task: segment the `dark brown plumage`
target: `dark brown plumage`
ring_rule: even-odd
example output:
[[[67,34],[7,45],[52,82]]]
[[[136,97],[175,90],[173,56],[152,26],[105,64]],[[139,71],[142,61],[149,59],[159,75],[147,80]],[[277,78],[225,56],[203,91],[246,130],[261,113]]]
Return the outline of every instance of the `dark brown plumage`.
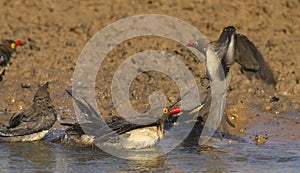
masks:
[[[57,116],[55,108],[52,104],[51,101],[50,95],[48,91],[48,87],[49,83],[47,83],[40,87],[35,94],[33,101],[33,105],[29,108],[23,112],[19,112],[3,111],[0,112],[0,140],[7,141],[27,141],[38,140],[44,137],[48,131],[57,120]]]
[[[241,34],[236,34],[235,39],[236,37],[235,61],[239,64],[241,65],[241,69],[250,79],[255,74],[256,78],[260,79],[267,83],[272,85],[276,85],[277,81],[274,77],[273,73],[269,66],[265,61],[261,54],[257,49],[255,45],[245,36]]]

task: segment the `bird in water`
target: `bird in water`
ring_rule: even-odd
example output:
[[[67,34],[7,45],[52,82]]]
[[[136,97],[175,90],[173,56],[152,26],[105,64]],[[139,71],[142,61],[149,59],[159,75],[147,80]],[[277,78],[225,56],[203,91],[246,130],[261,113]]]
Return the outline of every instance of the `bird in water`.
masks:
[[[226,26],[223,30],[218,40],[209,43],[205,43],[203,39],[193,42],[189,42],[187,46],[195,48],[199,51],[205,55],[207,55],[207,48],[208,44],[212,46],[212,48],[217,56],[222,66],[226,83],[226,87],[228,88],[230,84],[231,78],[230,68],[234,63],[238,63],[241,67],[241,70],[246,73],[247,76],[250,77],[254,75],[268,84],[276,85],[276,81],[272,72],[270,68],[263,58],[261,54],[257,49],[253,43],[245,36],[241,34],[236,34],[236,29],[232,26]],[[180,110],[180,114],[190,114],[198,112],[198,116],[197,121],[192,131],[188,137],[185,141],[191,143],[198,142],[199,137],[206,121],[210,110],[210,106],[212,101],[211,94],[210,80],[214,77],[210,76],[215,74],[210,74],[207,69],[207,76],[202,78],[198,84],[199,93],[200,97],[200,104],[189,110]],[[222,140],[221,133],[226,121],[230,126],[235,127],[235,125],[229,120],[228,116],[224,113],[221,124],[217,131],[218,131],[219,136]],[[188,92],[179,98],[177,100],[174,104],[169,107],[165,108],[165,112],[176,107],[180,109],[180,103],[189,95],[193,92]],[[208,69],[208,66],[213,69],[217,69],[218,64],[217,61],[206,61],[206,66]]]
[[[33,141],[42,139],[46,135],[57,119],[57,114],[55,108],[51,102],[50,95],[48,91],[48,87],[49,83],[48,82],[43,85],[39,87],[39,88],[35,94],[33,101],[33,105],[26,110],[22,112],[0,111],[0,141],[8,141],[12,142],[19,141]]]
[[[142,149],[149,148],[153,147],[156,143],[162,139],[164,133],[165,127],[169,120],[170,114],[164,114],[160,116],[155,117],[156,121],[149,124],[147,117],[151,116],[151,113],[149,113],[145,116],[137,118],[138,117],[131,119],[137,122],[145,122],[141,124],[135,124],[122,117],[118,116],[114,116],[111,120],[105,121],[101,118],[99,114],[94,109],[84,98],[79,99],[73,96],[73,95],[70,91],[66,90],[67,93],[72,97],[79,109],[83,118],[81,121],[79,117],[79,122],[73,123],[60,123],[64,126],[69,126],[65,131],[65,135],[61,139],[61,141],[66,143],[71,142],[79,143],[87,145],[98,144],[104,147],[122,149]]]

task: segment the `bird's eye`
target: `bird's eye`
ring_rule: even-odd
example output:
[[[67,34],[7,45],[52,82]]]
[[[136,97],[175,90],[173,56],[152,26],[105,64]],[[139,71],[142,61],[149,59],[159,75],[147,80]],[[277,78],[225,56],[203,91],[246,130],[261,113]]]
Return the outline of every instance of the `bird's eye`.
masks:
[[[194,42],[194,44],[193,42],[194,46],[198,46],[198,42]]]
[[[11,43],[11,48],[14,49],[15,49],[16,46],[15,43]]]
[[[163,111],[164,114],[167,114],[168,112],[168,108],[164,108]]]

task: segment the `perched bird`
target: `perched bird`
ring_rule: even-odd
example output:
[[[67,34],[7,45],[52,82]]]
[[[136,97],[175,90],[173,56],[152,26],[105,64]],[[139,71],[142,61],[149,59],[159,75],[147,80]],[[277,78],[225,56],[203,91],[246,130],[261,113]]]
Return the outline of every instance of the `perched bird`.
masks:
[[[272,72],[268,65],[264,60],[262,56],[252,42],[245,36],[241,34],[236,34],[236,30],[233,26],[229,26],[224,28],[218,40],[209,43],[213,48],[222,65],[226,81],[226,85],[228,88],[231,81],[230,67],[236,62],[241,65],[241,69],[250,75],[256,75],[257,78],[260,79],[269,84],[275,85],[276,81]],[[211,100],[211,89],[209,85],[210,75],[209,73],[207,77],[203,77],[198,85],[201,101],[200,99],[201,104],[189,110],[182,110],[180,113],[189,114],[199,111],[198,115],[198,119],[192,131],[186,141],[198,142],[198,138],[207,119],[210,110]],[[206,51],[207,43],[204,43],[202,39],[197,41],[188,43],[187,46],[195,48],[201,52],[206,55]],[[231,122],[226,114],[223,117],[222,125],[219,127],[218,132],[220,139],[221,137],[221,132],[225,122],[227,122],[230,126],[235,127],[235,125]],[[180,103],[191,93],[188,92],[180,98],[179,97],[176,103],[175,103],[166,109],[171,109],[175,107],[179,107]],[[216,67],[218,64],[207,64],[206,66]],[[217,61],[209,61],[209,63],[215,62]]]
[[[0,66],[5,66],[9,63],[11,55],[15,52],[16,48],[20,45],[22,45],[22,41],[20,40],[15,41],[11,40],[4,40],[0,45]]]
[[[7,66],[9,64],[11,55],[13,54],[18,46],[23,44],[21,40],[17,40],[16,42],[12,40],[4,40],[0,45],[0,81],[2,81],[2,77],[5,73],[5,66]]]
[[[33,101],[33,105],[29,108],[23,112],[19,112],[3,111],[0,112],[0,141],[33,141],[42,139],[47,133],[52,126],[57,120],[57,114],[54,106],[52,105],[50,96],[48,91],[48,87],[49,83],[47,83],[40,87],[35,94]]]
[[[145,125],[131,123],[125,119],[119,116],[112,117],[112,119],[108,121],[105,121],[101,119],[99,114],[93,108],[84,98],[79,99],[74,97],[70,91],[66,90],[67,93],[73,98],[81,113],[84,118],[75,123],[61,123],[62,125],[70,127],[65,131],[65,135],[62,139],[62,142],[75,142],[89,145],[93,143],[105,147],[123,149],[141,149],[153,147],[158,141],[162,139],[165,127],[165,122],[166,124],[169,119],[166,113],[161,116],[155,117],[157,120],[151,123],[145,123]],[[144,118],[139,118],[140,122],[148,122],[147,116],[143,117]]]

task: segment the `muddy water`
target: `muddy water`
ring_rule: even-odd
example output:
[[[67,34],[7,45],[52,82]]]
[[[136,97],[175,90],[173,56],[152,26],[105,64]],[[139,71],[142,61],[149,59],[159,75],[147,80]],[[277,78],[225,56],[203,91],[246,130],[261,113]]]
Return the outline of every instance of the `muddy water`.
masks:
[[[270,135],[267,144],[259,147],[252,143],[234,144],[218,143],[213,150],[201,152],[196,148],[178,148],[167,155],[151,161],[129,161],[112,157],[95,149],[55,144],[42,141],[34,143],[0,143],[0,172],[62,172],[141,171],[166,171],[171,170],[178,171],[245,172],[298,172],[300,160],[299,147],[300,134],[299,118],[300,112],[300,75],[299,22],[299,0],[276,1],[226,1],[134,1],[130,3],[126,1],[45,1],[0,1],[0,27],[1,39],[21,39],[28,43],[18,49],[0,84],[0,109],[23,110],[32,104],[33,95],[39,84],[50,80],[51,96],[61,118],[67,118],[71,115],[72,107],[72,101],[63,90],[71,88],[73,74],[77,59],[84,46],[93,35],[106,26],[120,19],[139,14],[152,13],[168,15],[178,18],[189,23],[197,28],[211,40],[217,39],[223,26],[233,25],[237,27],[239,33],[247,35],[257,46],[272,69],[278,82],[275,90],[269,89],[257,82],[248,80],[241,72],[237,65],[233,67],[233,78],[230,90],[227,94],[227,113],[238,127],[229,130],[232,134],[239,135],[250,141],[256,135]],[[110,106],[108,83],[122,60],[142,50],[157,50],[170,51],[182,56],[182,61],[189,65],[196,77],[204,73],[197,68],[200,62],[194,62],[190,59],[191,55],[174,43],[157,39],[143,41],[138,39],[129,40],[125,45],[116,48],[107,59],[105,66],[99,72],[99,85],[98,92],[99,105]],[[158,77],[159,81],[150,82],[158,76],[154,74],[147,75],[143,74],[147,80],[136,83],[136,96],[144,92],[144,83],[149,82],[152,88],[148,86],[148,90],[160,88],[165,90],[170,103],[178,97],[175,92],[176,86],[170,84],[164,76]],[[147,108],[147,104],[138,100],[138,108]],[[20,83],[31,84],[31,88],[23,89]],[[270,102],[270,98],[276,96],[281,99],[277,102]]]
[[[107,172],[130,171],[165,171],[188,172],[198,172],[200,171],[215,172],[299,172],[300,152],[299,150],[300,142],[286,143],[274,143],[261,146],[257,146],[253,144],[246,143],[238,144],[228,144],[225,139],[224,141],[213,146],[213,148],[204,150],[197,147],[186,147],[180,146],[166,155],[150,160],[144,160],[136,161],[117,158],[109,155],[96,148],[92,147],[88,148],[80,146],[61,145],[42,141],[30,143],[0,143],[0,172],[79,172]]]

